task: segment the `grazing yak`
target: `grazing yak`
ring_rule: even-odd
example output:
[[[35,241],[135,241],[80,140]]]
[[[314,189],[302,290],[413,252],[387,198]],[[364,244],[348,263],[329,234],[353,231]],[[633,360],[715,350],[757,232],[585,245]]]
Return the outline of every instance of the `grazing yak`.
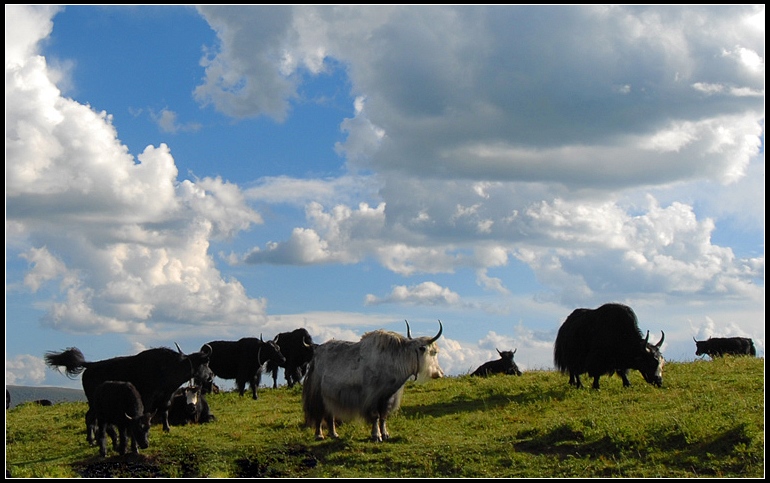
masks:
[[[391,331],[377,330],[364,334],[358,342],[331,340],[316,347],[304,382],[302,399],[306,425],[315,428],[315,437],[319,440],[324,439],[322,426],[325,421],[331,437],[338,438],[334,422],[362,418],[371,424],[371,440],[379,442],[390,437],[386,425],[388,415],[400,406],[405,384],[412,377],[421,381],[443,377],[443,373],[437,361],[438,347],[435,343],[442,334],[443,328],[439,320],[440,329],[435,337],[420,337],[413,339],[407,322],[407,338]]]
[[[309,364],[313,356],[313,350],[314,344],[312,338],[306,329],[302,328],[298,328],[291,332],[287,332],[279,333],[275,339],[280,349],[281,354],[286,358],[285,362],[281,364],[271,360],[267,362],[266,368],[266,372],[271,373],[273,380],[273,389],[277,388],[278,371],[280,367],[284,367],[284,376],[287,382],[288,387],[292,388],[295,384],[299,384],[306,373]]]
[[[712,359],[716,357],[720,357],[724,355],[745,355],[756,356],[756,350],[752,338],[736,337],[723,338],[711,337],[708,340],[700,341],[693,339],[696,344],[696,356],[709,355]]]
[[[649,343],[649,331],[644,339],[638,326],[637,317],[631,308],[625,305],[610,302],[596,309],[580,308],[573,311],[559,329],[554,347],[554,361],[556,368],[570,376],[569,384],[581,387],[580,375],[587,372],[593,379],[593,389],[599,389],[599,379],[601,375],[617,373],[622,379],[624,387],[630,386],[628,371],[633,368],[639,371],[647,382],[658,386],[662,386],[662,369],[665,361],[659,350],[665,338],[663,331],[660,341],[654,345]]]
[[[92,407],[98,424],[98,428],[96,437],[100,447],[99,452],[102,457],[106,457],[106,437],[108,426],[117,428],[119,436],[119,442],[113,441],[113,447],[120,455],[125,454],[128,436],[131,438],[131,453],[138,453],[138,447],[145,449],[149,446],[149,432],[152,418],[155,413],[146,413],[139,393],[132,383],[123,381],[105,381],[97,385],[92,396]]]
[[[160,413],[164,431],[169,431],[168,411],[172,394],[187,381],[205,379],[208,373],[208,363],[211,352],[211,347],[204,345],[201,351],[186,355],[178,348],[177,352],[167,348],[155,348],[146,350],[132,356],[124,356],[93,362],[86,361],[81,351],[76,348],[70,348],[60,353],[49,352],[44,356],[48,366],[57,369],[64,367],[66,376],[73,377],[82,372],[82,383],[89,406],[85,416],[88,442],[93,444],[96,419],[93,406],[94,394],[97,386],[106,380],[131,382],[140,395],[145,412]]]
[[[496,350],[500,356],[500,359],[486,362],[477,368],[470,376],[480,376],[485,377],[494,374],[502,374],[522,376],[522,373],[513,360],[516,349],[512,351],[500,351],[496,347]]]
[[[237,341],[212,341],[204,345],[210,346],[213,350],[209,363],[209,367],[217,377],[224,379],[235,379],[240,396],[244,395],[246,383],[249,383],[254,401],[258,399],[257,388],[261,379],[262,366],[270,360],[278,364],[285,364],[285,358],[275,340],[265,342],[260,334],[260,339],[252,337],[241,338]]]

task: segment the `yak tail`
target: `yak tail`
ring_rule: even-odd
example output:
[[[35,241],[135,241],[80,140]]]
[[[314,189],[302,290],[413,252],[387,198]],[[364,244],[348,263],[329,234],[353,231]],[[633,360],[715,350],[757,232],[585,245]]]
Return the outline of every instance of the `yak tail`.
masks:
[[[561,373],[565,373],[567,370],[567,365],[566,350],[564,346],[565,338],[557,336],[554,346],[554,365]]]
[[[325,412],[319,379],[315,374],[314,365],[312,361],[306,374],[302,390],[302,400],[306,426],[311,427],[322,420]]]
[[[749,347],[750,355],[752,356],[756,356],[756,350],[752,339],[749,343],[750,345],[750,349]]]
[[[87,363],[81,351],[76,348],[72,347],[60,353],[47,352],[44,357],[47,365],[59,371],[59,367],[64,367],[66,377],[73,378],[82,372],[86,367]]]

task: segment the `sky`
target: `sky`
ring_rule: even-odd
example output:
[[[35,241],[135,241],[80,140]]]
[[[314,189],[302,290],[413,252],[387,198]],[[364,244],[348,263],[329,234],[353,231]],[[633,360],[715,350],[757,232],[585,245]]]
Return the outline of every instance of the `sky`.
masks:
[[[520,370],[553,370],[553,345],[559,326],[573,310],[615,302],[630,305],[653,344],[665,333],[662,351],[667,361],[695,361],[695,338],[738,336],[753,337],[759,356],[765,353],[764,5],[706,6],[40,6],[6,5],[6,385],[80,387],[80,383],[44,366],[43,354],[77,346],[91,362],[162,346],[193,352],[209,341],[273,336],[304,326],[317,344],[332,339],[357,340],[366,332],[381,328],[406,334],[406,319],[414,336],[435,335],[442,323],[438,361],[447,375],[460,376],[512,349]]]

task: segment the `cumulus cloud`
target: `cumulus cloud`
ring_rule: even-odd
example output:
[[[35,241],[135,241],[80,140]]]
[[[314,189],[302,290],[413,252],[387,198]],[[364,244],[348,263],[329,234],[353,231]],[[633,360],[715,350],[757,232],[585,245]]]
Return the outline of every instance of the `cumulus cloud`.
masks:
[[[26,354],[10,359],[6,359],[6,368],[5,381],[6,385],[37,385],[44,381],[47,369],[45,364],[41,358]]]
[[[43,324],[66,332],[146,334],[161,324],[264,324],[266,300],[250,298],[238,280],[224,281],[208,251],[211,240],[227,238],[263,220],[247,205],[241,189],[216,177],[181,181],[168,145],[148,146],[135,158],[119,140],[110,115],[62,96],[43,57],[36,54],[36,47],[50,32],[50,20],[57,10],[53,8],[16,6],[12,8],[14,23],[36,25],[17,37],[6,37],[6,53],[13,53],[6,66],[6,226],[13,226],[16,252],[10,251],[8,257],[20,256],[30,263],[23,285],[34,293],[48,286],[54,296],[45,303]]]
[[[347,67],[356,95],[355,116],[341,124],[348,140],[337,144],[337,151],[347,156],[350,166],[442,178],[556,182],[612,189],[625,186],[701,178],[729,181],[742,174],[749,156],[757,153],[764,117],[764,30],[734,27],[745,20],[750,26],[765,7],[748,5],[687,8],[622,6],[478,7],[455,6],[363,9],[340,6],[309,6],[265,8],[203,7],[199,10],[219,34],[221,44],[208,55],[209,70],[218,72],[199,87],[223,107],[233,95],[242,101],[225,110],[235,116],[267,114],[282,118],[296,89],[291,83],[302,71],[321,72],[332,59]],[[720,92],[753,92],[726,110],[722,98],[713,94]],[[549,40],[548,56],[544,56],[539,36],[546,34]],[[661,145],[661,138],[679,141]],[[686,126],[687,137],[676,136]],[[270,21],[270,28],[253,28]],[[269,96],[275,106],[263,100]]]
[[[167,108],[164,108],[158,113],[151,112],[151,117],[159,126],[162,132],[167,133],[190,132],[194,132],[200,130],[202,126],[198,123],[193,122],[183,123],[179,122],[177,113]]]
[[[375,305],[387,303],[396,303],[420,305],[459,305],[460,301],[460,296],[446,287],[442,287],[434,282],[424,282],[417,285],[411,286],[398,286],[394,287],[391,293],[383,298],[379,298],[371,294],[366,295],[365,305]]]

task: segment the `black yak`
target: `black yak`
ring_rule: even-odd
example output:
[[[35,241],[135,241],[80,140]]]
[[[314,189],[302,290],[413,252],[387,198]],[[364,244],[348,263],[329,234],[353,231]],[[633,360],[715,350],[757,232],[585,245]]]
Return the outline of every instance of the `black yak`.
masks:
[[[610,302],[596,309],[580,308],[573,311],[559,329],[554,347],[554,361],[556,368],[570,376],[570,384],[581,387],[580,375],[587,372],[593,379],[593,389],[599,389],[599,376],[616,373],[622,378],[624,387],[630,386],[628,371],[633,368],[639,371],[647,382],[658,386],[662,386],[662,369],[665,361],[659,350],[665,338],[663,331],[660,341],[654,345],[649,343],[649,330],[644,338],[638,326],[637,317],[631,308],[625,305]]]

